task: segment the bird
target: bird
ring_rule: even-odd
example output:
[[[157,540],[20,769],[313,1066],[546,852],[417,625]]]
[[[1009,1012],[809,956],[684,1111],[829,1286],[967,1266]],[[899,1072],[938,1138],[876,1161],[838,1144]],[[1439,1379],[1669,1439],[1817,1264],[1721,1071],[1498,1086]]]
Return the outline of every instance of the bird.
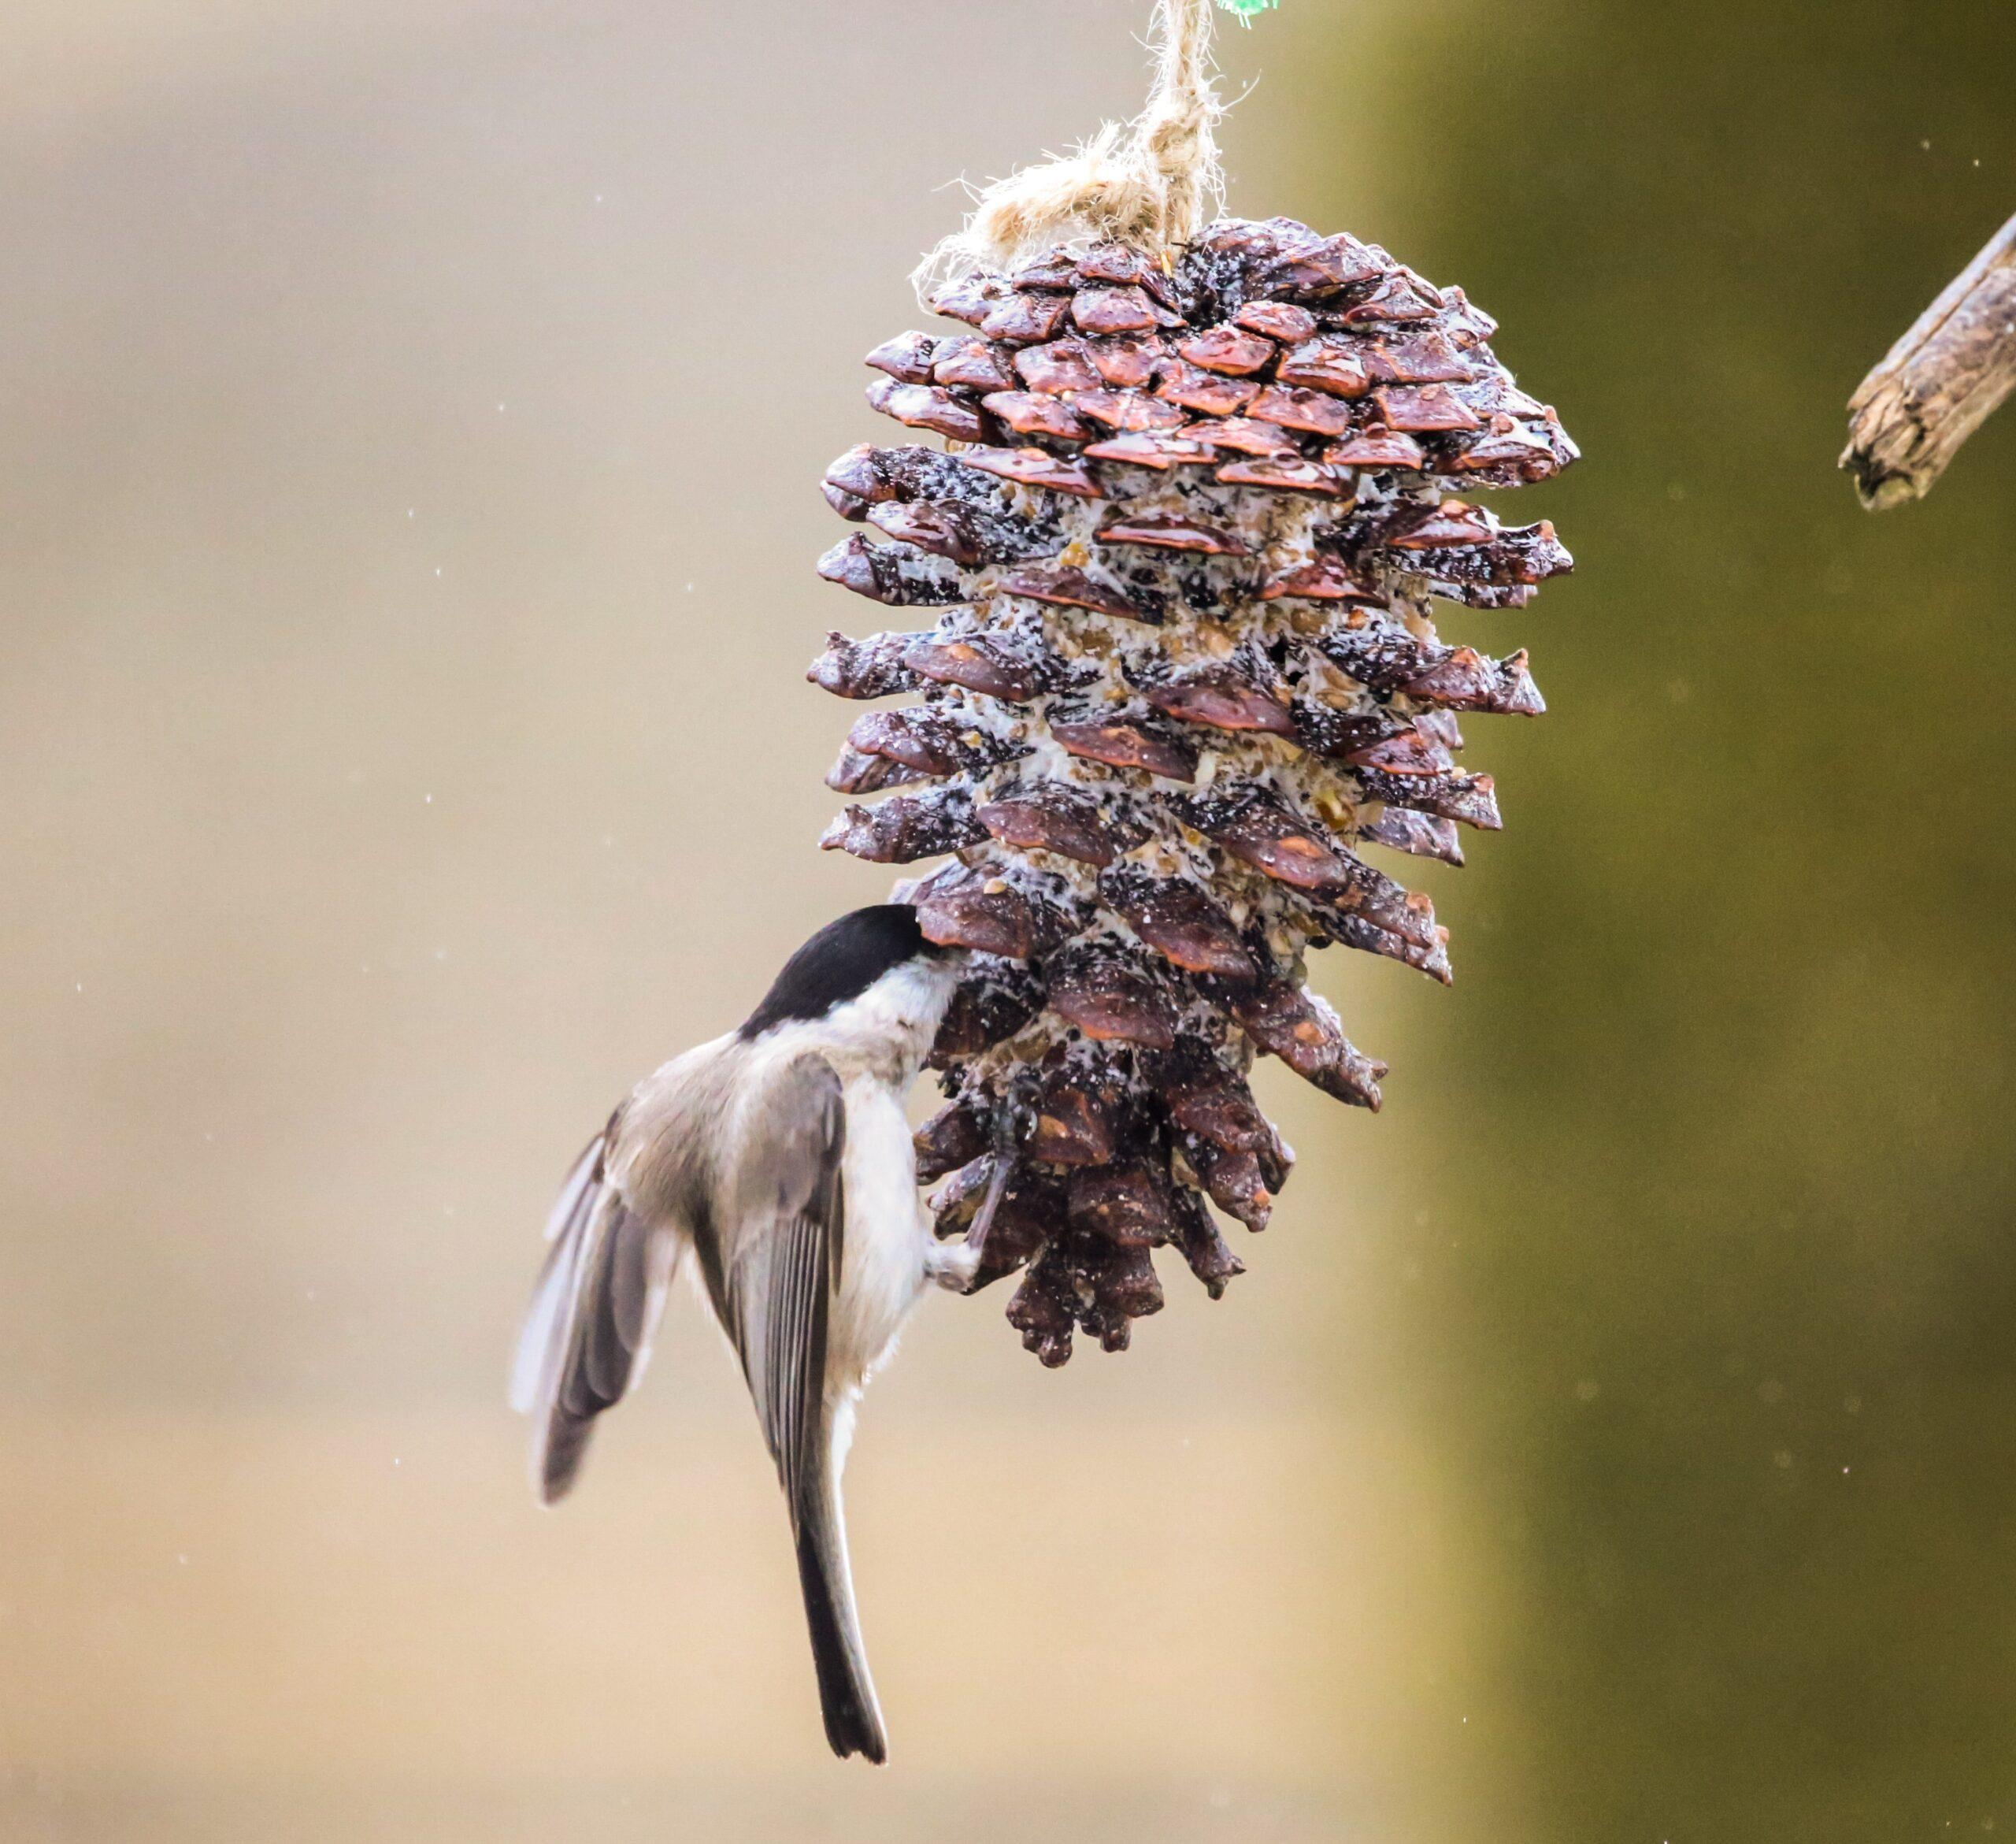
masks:
[[[762,1002],[737,1029],[674,1058],[638,1085],[575,1163],[550,1215],[547,1256],[520,1336],[513,1375],[513,1405],[531,1418],[532,1485],[543,1503],[557,1505],[576,1482],[595,1421],[638,1382],[676,1272],[687,1266],[739,1360],[788,1503],[827,1738],[836,1755],[886,1761],[888,1740],[862,1641],[843,1522],[840,1482],[861,1393],[929,1287],[968,1291],[980,1259],[979,1237],[948,1245],[936,1241],[920,1199],[905,1098],[930,1048],[965,957],[927,941],[910,907],[887,903],[852,911],[821,929],[787,961]]]

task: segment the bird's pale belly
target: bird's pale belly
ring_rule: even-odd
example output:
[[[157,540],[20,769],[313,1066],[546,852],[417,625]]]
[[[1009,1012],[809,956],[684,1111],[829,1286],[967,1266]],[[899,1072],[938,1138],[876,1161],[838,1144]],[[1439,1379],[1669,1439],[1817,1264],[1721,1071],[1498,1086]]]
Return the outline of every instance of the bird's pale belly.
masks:
[[[842,1167],[846,1209],[839,1308],[830,1315],[828,1375],[831,1384],[857,1386],[884,1360],[925,1284],[925,1255],[932,1241],[918,1200],[910,1126],[886,1085],[865,1078],[848,1081],[845,1090],[847,1141]]]

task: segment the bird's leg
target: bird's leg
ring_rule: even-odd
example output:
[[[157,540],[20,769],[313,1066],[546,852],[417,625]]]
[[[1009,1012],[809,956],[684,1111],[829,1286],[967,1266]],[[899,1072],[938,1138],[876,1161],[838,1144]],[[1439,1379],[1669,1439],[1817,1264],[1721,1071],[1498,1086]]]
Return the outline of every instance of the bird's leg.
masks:
[[[984,1198],[962,1242],[951,1246],[933,1245],[926,1252],[925,1271],[928,1278],[950,1290],[962,1293],[973,1291],[982,1264],[988,1233],[1015,1169],[1018,1148],[1033,1125],[1035,1083],[1025,1073],[996,1106],[992,1122],[991,1154],[993,1167]]]
[[[987,1237],[1016,1165],[1017,1149],[1032,1122],[1034,1082],[1025,1074],[1011,1085],[995,1112],[992,1125],[993,1171],[980,1208],[965,1236],[962,1249],[973,1273],[976,1273],[984,1259]]]
[[[981,1264],[986,1237],[1012,1171],[1012,1159],[997,1152],[994,1156],[994,1168],[980,1207],[962,1242],[956,1249],[943,1251],[949,1271],[940,1277],[941,1284],[961,1292],[970,1291]]]

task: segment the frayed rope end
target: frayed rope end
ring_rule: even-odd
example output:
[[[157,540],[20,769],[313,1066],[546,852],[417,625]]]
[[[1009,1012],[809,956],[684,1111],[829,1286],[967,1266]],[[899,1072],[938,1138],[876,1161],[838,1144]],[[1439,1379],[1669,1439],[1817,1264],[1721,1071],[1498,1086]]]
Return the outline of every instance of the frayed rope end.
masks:
[[[976,269],[1006,269],[1043,249],[1075,240],[1123,243],[1159,258],[1190,240],[1223,203],[1224,183],[1214,131],[1224,110],[1213,86],[1210,47],[1217,6],[1247,23],[1279,0],[1157,0],[1154,24],[1158,66],[1154,86],[1143,113],[1126,126],[1109,122],[1073,154],[1015,173],[981,191],[965,225],[928,253],[910,277],[921,300],[941,284]]]

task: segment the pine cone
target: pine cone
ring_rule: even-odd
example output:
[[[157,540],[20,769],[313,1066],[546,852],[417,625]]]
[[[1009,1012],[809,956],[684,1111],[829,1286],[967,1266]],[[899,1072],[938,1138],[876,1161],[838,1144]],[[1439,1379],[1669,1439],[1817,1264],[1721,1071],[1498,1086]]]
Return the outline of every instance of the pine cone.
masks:
[[[1361,856],[1362,846],[1461,863],[1456,826],[1499,826],[1492,779],[1458,769],[1456,713],[1540,713],[1523,651],[1498,660],[1436,639],[1431,599],[1513,608],[1572,562],[1547,523],[1518,528],[1444,491],[1544,480],[1577,457],[1553,410],[1521,393],[1487,344],[1496,327],[1456,289],[1438,291],[1380,249],[1281,220],[1215,224],[1166,269],[1121,246],[1055,250],[1010,276],[976,275],[939,289],[931,305],[972,332],[902,336],[870,354],[873,406],[954,447],[857,447],[828,471],[825,496],[843,518],[869,526],[821,559],[821,573],[886,607],[941,609],[928,630],[832,640],[808,676],[843,698],[921,697],[857,722],[828,781],[850,795],[904,789],[845,812],[822,842],[881,863],[957,857],[903,889],[932,940],[971,953],[933,1056],[949,1101],[917,1137],[926,1180],[952,1174],[936,1202],[941,1235],[966,1230],[1006,1160],[978,1284],[1027,1267],[1007,1315],[1046,1365],[1066,1361],[1077,1326],[1115,1350],[1162,1300],[1149,1251],[1173,1243],[1215,1298],[1240,1268],[1201,1200],[1258,1230],[1293,1160],[1245,1082],[1254,1054],[1268,1052],[1340,1100],[1377,1109],[1384,1067],[1350,1044],[1332,1007],[1303,985],[1306,949],[1336,941],[1447,979],[1447,938],[1429,904]]]

